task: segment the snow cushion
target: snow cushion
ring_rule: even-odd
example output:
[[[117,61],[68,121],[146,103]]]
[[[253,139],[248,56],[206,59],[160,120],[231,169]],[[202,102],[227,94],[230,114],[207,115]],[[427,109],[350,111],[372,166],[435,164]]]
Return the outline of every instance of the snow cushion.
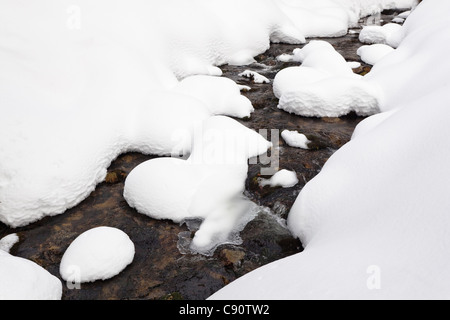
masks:
[[[134,260],[135,249],[134,245],[126,233],[116,228],[106,227],[98,227],[89,230],[81,234],[72,242],[63,255],[60,265],[60,273],[63,279],[71,282],[75,284],[109,279],[117,275],[127,267]]]

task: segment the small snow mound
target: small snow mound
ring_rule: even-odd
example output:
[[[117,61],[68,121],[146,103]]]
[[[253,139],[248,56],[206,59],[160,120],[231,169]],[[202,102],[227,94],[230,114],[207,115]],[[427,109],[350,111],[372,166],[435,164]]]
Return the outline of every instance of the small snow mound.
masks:
[[[362,116],[371,115],[379,111],[378,104],[378,91],[369,84],[363,81],[363,77],[354,73],[349,63],[327,41],[312,41],[302,49],[294,49],[292,60],[303,62],[300,67],[287,68],[279,72],[275,78],[273,88],[275,96],[279,98],[278,108],[301,116],[314,117],[338,117],[343,116],[353,111]]]
[[[360,33],[359,39],[362,43],[371,44],[386,44],[393,47],[397,47],[400,41],[397,39],[402,38],[403,33],[402,32],[402,26],[397,23],[389,23],[382,26],[365,26]]]
[[[372,44],[374,45],[369,45],[363,46],[358,49],[357,53],[361,58],[361,60],[368,64],[373,65],[374,65],[384,58],[386,56],[396,50],[387,45],[383,44]]]
[[[361,67],[361,63],[356,61],[349,61],[348,63],[349,67],[353,69],[357,69]]]
[[[332,45],[329,42],[321,40],[314,40],[309,42],[306,46],[301,49],[295,49],[293,52],[293,61],[301,62],[303,67],[310,67],[334,75],[353,75],[353,72],[342,55],[336,51]]]
[[[303,134],[301,134],[297,131],[293,131],[285,130],[281,133],[281,135],[284,140],[289,146],[303,149],[307,150],[309,149],[308,145],[310,142],[308,138]]]
[[[289,188],[293,187],[298,184],[299,181],[296,172],[283,169],[277,173],[269,179],[261,179],[259,182],[260,186],[264,187],[265,186],[276,187]]]
[[[239,74],[239,76],[248,78],[253,80],[254,83],[261,84],[269,84],[271,81],[269,79],[254,71],[249,70],[245,70],[245,71]]]
[[[278,107],[290,113],[307,117],[340,117],[348,114],[353,111],[360,116],[365,116],[372,115],[379,112],[378,90],[366,82],[361,80],[343,77],[332,77],[304,87],[298,90],[285,93],[280,100]]]
[[[295,91],[295,90],[318,81],[328,78],[329,74],[325,72],[313,68],[301,66],[299,67],[292,67],[286,68],[278,72],[274,80],[273,87],[274,94],[279,100],[285,92]]]
[[[79,283],[93,282],[99,280],[104,280],[112,278],[124,270],[134,260],[135,249],[134,245],[126,233],[118,229],[109,227],[98,227],[89,230],[81,234],[73,241],[64,254],[60,266],[60,274],[64,280]]]

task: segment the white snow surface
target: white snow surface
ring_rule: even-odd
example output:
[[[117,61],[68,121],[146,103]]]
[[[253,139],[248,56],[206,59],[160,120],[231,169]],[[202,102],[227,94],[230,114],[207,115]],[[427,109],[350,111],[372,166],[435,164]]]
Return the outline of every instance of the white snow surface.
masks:
[[[443,67],[436,68],[436,62],[445,61],[449,51],[450,35],[448,31],[448,20],[444,14],[436,14],[439,9],[447,10],[448,6],[441,1],[433,7],[429,2],[423,1],[409,16],[402,28],[405,35],[404,39],[395,52],[389,55],[389,59],[384,59],[375,65],[372,70],[365,78],[368,82],[375,83],[380,87],[384,93],[380,100],[380,107],[383,112],[394,109],[401,105],[406,105],[434,92],[437,86],[443,86],[446,82],[447,68]],[[429,72],[431,67],[434,72]]]
[[[375,114],[379,111],[378,104],[378,89],[376,85],[366,83],[361,76],[355,74],[348,63],[333,47],[330,43],[320,40],[316,40],[309,43],[301,49],[295,49],[293,53],[293,60],[303,63],[300,67],[292,67],[281,70],[275,77],[273,87],[275,96],[279,98],[278,108],[288,112],[307,117],[339,117],[354,111],[359,115],[364,116]]]
[[[210,298],[217,299],[448,299],[450,292],[449,258],[450,234],[449,198],[446,194],[450,186],[450,148],[448,123],[450,98],[450,84],[448,80],[448,67],[435,68],[436,62],[445,60],[450,53],[448,15],[450,4],[447,0],[422,1],[406,22],[406,37],[395,52],[375,66],[369,82],[378,83],[383,89],[383,111],[392,110],[369,118],[359,125],[351,141],[331,157],[319,175],[305,186],[289,214],[288,224],[291,231],[301,239],[305,248],[304,252],[265,266],[237,280]]]
[[[98,227],[86,231],[80,235],[72,242],[63,255],[60,265],[60,274],[63,279],[75,283],[83,283],[109,279],[115,276],[125,269],[133,261],[135,253],[135,246],[126,233],[116,228],[108,227]]]
[[[307,150],[309,149],[308,145],[310,142],[308,138],[303,134],[302,134],[297,131],[293,131],[286,130],[282,131],[281,136],[283,139],[289,146],[303,149]]]
[[[62,296],[62,282],[43,268],[32,261],[18,257],[13,256],[0,249],[0,300],[60,300]]]
[[[396,48],[399,44],[404,36],[402,26],[396,23],[389,23],[382,26],[378,26],[372,25],[368,26],[364,26],[359,35],[359,40],[364,43],[371,44],[386,44],[392,47]]]
[[[276,173],[269,179],[263,179],[259,182],[260,186],[264,187],[265,186],[276,187],[289,188],[293,187],[298,184],[299,181],[296,172],[287,170],[286,169],[282,169]]]
[[[366,63],[371,65],[375,65],[376,64],[386,56],[394,51],[396,49],[394,49],[388,45],[384,44],[373,44],[371,45],[366,45],[361,47],[357,50],[357,54],[360,56],[362,61]]]

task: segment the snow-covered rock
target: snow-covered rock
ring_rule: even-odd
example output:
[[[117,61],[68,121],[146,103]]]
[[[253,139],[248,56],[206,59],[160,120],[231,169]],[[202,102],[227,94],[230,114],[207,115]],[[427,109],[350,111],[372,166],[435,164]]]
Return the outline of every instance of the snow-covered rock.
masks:
[[[106,227],[97,227],[84,232],[75,239],[66,250],[62,258],[60,265],[60,274],[64,280],[74,283],[83,283],[109,279],[117,275],[125,269],[133,261],[135,253],[135,246],[126,233],[116,228]]]
[[[333,47],[329,42],[316,40],[311,42],[301,49],[295,49],[293,53],[293,60],[303,63],[300,67],[293,67],[284,69],[277,74],[275,78],[273,88],[275,96],[279,98],[278,108],[288,112],[307,117],[337,117],[345,115],[353,111],[362,116],[371,115],[379,111],[378,104],[378,92],[377,87],[364,82],[362,77],[354,73],[350,65]]]
[[[362,61],[366,63],[371,65],[375,65],[376,64],[386,56],[394,51],[395,49],[385,44],[373,44],[371,45],[366,45],[361,47],[357,50],[357,54],[360,56]]]
[[[289,188],[293,187],[298,184],[299,181],[296,172],[284,169],[279,171],[269,179],[261,179],[259,182],[260,186],[265,187],[265,186],[276,187]]]
[[[302,134],[297,131],[293,131],[285,130],[280,134],[283,139],[289,146],[303,149],[307,150],[309,149],[308,145],[311,141],[303,134]]]
[[[272,82],[267,78],[268,77],[263,76],[257,72],[256,71],[246,70],[245,71],[239,74],[239,76],[245,77],[251,79],[254,83],[261,84],[268,84]]]
[[[301,67],[291,67],[283,69],[278,72],[274,80],[273,87],[274,94],[279,100],[285,92],[292,92],[310,84],[323,80],[330,77],[329,73],[319,70],[315,68],[300,66]]]
[[[368,116],[379,112],[378,92],[377,88],[359,79],[344,77],[330,77],[330,78],[320,81],[314,83],[296,90],[284,93],[280,99],[279,104],[279,108],[287,112],[308,117],[340,117],[348,114],[353,111],[360,116]]]
[[[371,44],[386,44],[392,47],[396,48],[400,42],[403,36],[402,26],[396,23],[389,23],[382,26],[365,26],[360,33],[359,40],[364,43]]]
[[[319,71],[325,72],[331,75],[339,75],[354,76],[353,72],[342,55],[336,51],[332,45],[329,42],[321,40],[312,40],[307,45],[300,49],[294,49],[293,54],[293,61],[301,63],[303,67],[308,67],[313,68]]]

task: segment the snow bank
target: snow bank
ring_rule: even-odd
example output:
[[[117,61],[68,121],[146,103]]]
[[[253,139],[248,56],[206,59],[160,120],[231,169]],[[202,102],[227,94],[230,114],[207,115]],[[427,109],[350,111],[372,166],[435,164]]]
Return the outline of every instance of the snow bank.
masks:
[[[243,198],[248,168],[247,159],[265,153],[272,145],[256,132],[245,127],[233,119],[221,116],[216,116],[208,119],[195,130],[195,134],[192,152],[187,160],[172,158],[161,158],[148,161],[135,168],[128,176],[125,183],[124,196],[129,205],[141,213],[156,219],[168,219],[179,223],[192,218],[205,219],[192,242],[191,247],[194,251],[210,255],[218,245],[226,240],[233,230],[242,225],[242,219],[246,220],[245,214],[249,212],[249,204]]]
[[[367,82],[378,84],[384,93],[380,102],[381,111],[391,110],[401,105],[405,105],[432,93],[436,88],[436,82],[446,78],[448,69],[444,67],[436,67],[436,63],[447,60],[450,36],[447,29],[448,19],[442,14],[437,14],[425,0],[410,15],[403,26],[404,39],[394,54],[390,54],[389,58],[379,62],[366,77]],[[435,8],[442,8],[444,4],[440,3]]]
[[[308,146],[311,141],[303,134],[301,134],[297,131],[293,131],[285,130],[281,133],[281,135],[283,139],[289,146],[308,150],[309,148]]]
[[[13,244],[18,240],[17,235],[13,234],[0,240],[0,300],[60,300],[62,295],[62,284],[60,280],[35,263],[29,260],[13,256],[3,250],[4,248],[8,251]]]
[[[395,49],[387,45],[383,44],[375,44],[371,45],[368,45],[360,47],[357,51],[357,53],[361,58],[362,61],[366,63],[371,65],[375,65],[376,64],[386,56],[394,51]]]
[[[379,111],[378,106],[378,92],[377,87],[364,82],[362,77],[354,73],[351,67],[341,55],[327,41],[312,41],[301,49],[294,50],[292,60],[303,63],[300,67],[285,68],[276,75],[273,86],[275,96],[279,98],[278,108],[288,112],[307,117],[340,117],[353,111],[362,116],[371,115]]]
[[[115,276],[125,269],[134,260],[135,249],[134,245],[126,233],[118,229],[109,227],[98,227],[87,231],[78,236],[70,245],[65,252],[62,258],[60,266],[60,273],[63,279],[75,283],[83,283],[109,279]]]
[[[298,184],[299,180],[298,180],[296,172],[284,169],[279,171],[269,179],[261,179],[259,182],[260,186],[265,187],[265,186],[276,187],[289,188],[293,187]]]
[[[443,0],[423,1],[407,20],[406,38],[394,53],[376,65],[370,81],[381,85],[384,90],[383,110],[393,110],[370,118],[361,123],[352,140],[330,158],[319,175],[305,186],[289,214],[288,224],[293,233],[300,237],[305,247],[304,252],[266,266],[238,280],[212,297],[222,299],[447,299],[450,293],[449,256],[450,199],[446,194],[449,187],[450,175],[450,148],[448,123],[450,98],[449,92],[448,67],[434,68],[436,61],[444,61],[450,53],[448,43],[450,32],[447,14],[450,9],[450,2]]]

